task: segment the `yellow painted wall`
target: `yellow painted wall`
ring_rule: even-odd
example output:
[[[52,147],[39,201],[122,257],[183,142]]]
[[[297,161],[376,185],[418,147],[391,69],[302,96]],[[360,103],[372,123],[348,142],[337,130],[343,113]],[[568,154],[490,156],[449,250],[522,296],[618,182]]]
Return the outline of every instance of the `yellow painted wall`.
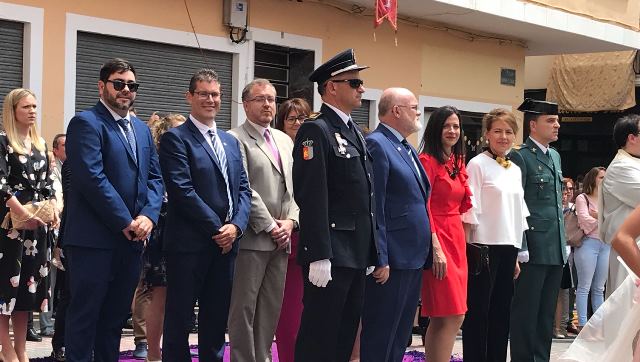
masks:
[[[323,60],[349,47],[355,48],[359,63],[372,66],[362,74],[368,87],[382,89],[392,86],[406,87],[418,94],[516,106],[520,104],[524,87],[524,49],[511,45],[500,45],[496,42],[463,40],[441,31],[424,29],[401,23],[397,34],[398,46],[394,45],[394,33],[385,22],[376,32],[377,42],[373,37],[373,18],[344,12],[325,4],[284,0],[249,0],[249,26],[323,39]],[[49,142],[56,133],[63,131],[64,58],[65,18],[67,12],[184,31],[192,31],[182,0],[139,0],[133,1],[113,0],[107,3],[96,0],[0,0],[6,2],[44,8],[44,48],[42,133]],[[227,31],[222,24],[222,0],[187,0],[197,33],[227,37]],[[499,82],[500,67],[515,68],[517,73],[517,83],[515,87],[501,86]]]

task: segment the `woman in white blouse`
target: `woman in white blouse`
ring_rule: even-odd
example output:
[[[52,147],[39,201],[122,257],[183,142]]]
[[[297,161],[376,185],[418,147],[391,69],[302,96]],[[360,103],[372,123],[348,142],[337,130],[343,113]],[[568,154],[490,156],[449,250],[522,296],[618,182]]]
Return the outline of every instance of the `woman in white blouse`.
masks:
[[[518,127],[513,113],[505,109],[495,109],[485,115],[483,122],[488,146],[486,150],[472,159],[467,166],[468,182],[473,194],[473,208],[463,215],[463,219],[467,241],[467,252],[469,267],[468,294],[467,301],[468,307],[463,326],[463,354],[466,361],[505,361],[506,357],[510,315],[510,308],[513,292],[513,280],[519,275],[519,267],[517,263],[517,254],[522,242],[523,231],[527,229],[526,218],[529,214],[524,198],[520,168],[510,161],[507,155],[514,143]]]
[[[587,322],[588,295],[591,290],[591,302],[594,313],[604,301],[604,288],[608,273],[610,245],[600,240],[598,228],[598,212],[597,207],[600,185],[605,176],[605,167],[593,167],[585,176],[583,183],[583,193],[576,197],[575,204],[578,224],[585,233],[585,237],[582,241],[582,245],[574,250],[574,260],[578,277],[578,283],[576,291],[576,307],[578,314],[578,329],[581,330]]]

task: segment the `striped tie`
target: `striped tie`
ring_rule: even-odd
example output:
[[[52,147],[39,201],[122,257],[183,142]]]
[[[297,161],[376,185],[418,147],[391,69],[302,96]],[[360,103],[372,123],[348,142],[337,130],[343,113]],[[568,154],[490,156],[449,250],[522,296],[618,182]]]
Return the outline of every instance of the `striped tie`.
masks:
[[[214,153],[216,156],[217,160],[222,172],[223,177],[225,181],[229,206],[229,210],[227,214],[227,219],[224,221],[228,221],[232,218],[233,212],[233,201],[231,195],[230,186],[228,178],[227,169],[227,161],[225,152],[223,146],[216,133],[209,129],[208,134],[210,137],[213,148]]]
[[[117,122],[123,130],[125,134],[127,141],[128,142],[131,149],[134,160],[137,163],[136,145],[135,136],[133,132],[130,127],[130,123],[129,120],[122,118],[124,119],[121,119],[117,120]]]

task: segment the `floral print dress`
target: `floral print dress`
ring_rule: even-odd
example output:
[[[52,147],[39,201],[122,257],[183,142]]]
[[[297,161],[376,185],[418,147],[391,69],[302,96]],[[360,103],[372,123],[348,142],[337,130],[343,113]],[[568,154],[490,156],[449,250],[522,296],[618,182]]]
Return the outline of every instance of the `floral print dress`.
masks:
[[[51,255],[52,230],[45,226],[34,230],[0,229],[0,314],[9,315],[14,311],[36,311],[45,312],[49,310],[50,289],[49,274]],[[15,152],[10,145],[6,134],[3,130],[0,134],[0,223],[10,209],[6,205],[6,201],[15,195],[22,204],[32,201],[41,201],[54,196],[47,153],[39,151],[33,145],[30,155],[25,155]]]

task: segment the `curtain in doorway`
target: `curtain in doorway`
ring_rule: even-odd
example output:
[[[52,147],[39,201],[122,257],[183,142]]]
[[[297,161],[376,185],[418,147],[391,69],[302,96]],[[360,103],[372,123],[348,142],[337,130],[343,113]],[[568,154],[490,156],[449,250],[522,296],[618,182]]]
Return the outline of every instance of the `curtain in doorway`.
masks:
[[[633,66],[636,51],[622,51],[618,52],[610,52],[561,55],[555,57],[547,87],[546,100],[558,103],[560,111],[569,112],[619,111],[635,106],[635,74]]]

